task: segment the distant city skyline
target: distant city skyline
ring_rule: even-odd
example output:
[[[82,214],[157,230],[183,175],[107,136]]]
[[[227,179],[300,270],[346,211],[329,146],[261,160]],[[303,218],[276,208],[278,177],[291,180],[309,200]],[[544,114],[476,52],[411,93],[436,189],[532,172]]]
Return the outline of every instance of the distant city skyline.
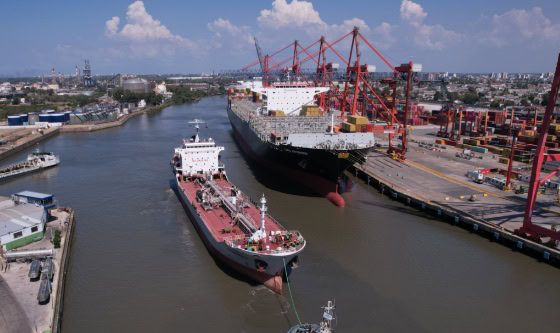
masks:
[[[495,3],[480,0],[464,1],[406,0],[378,3],[349,0],[345,2],[284,0],[230,2],[134,1],[117,1],[109,2],[38,2],[31,5],[27,2],[8,2],[2,6],[6,14],[0,24],[5,46],[0,54],[0,76],[13,75],[27,76],[50,75],[51,67],[63,74],[73,74],[76,66],[83,69],[84,59],[90,59],[93,74],[118,73],[156,74],[161,73],[196,73],[238,69],[257,59],[252,37],[257,37],[265,54],[273,52],[297,39],[306,46],[323,35],[331,42],[350,31],[355,26],[394,64],[410,61],[421,63],[426,72],[488,73],[495,72],[528,73],[553,72],[560,49],[560,1],[537,1],[517,0]],[[363,46],[363,56],[368,63],[376,65],[379,71],[387,71],[386,66]],[[341,62],[331,56],[328,61]]]

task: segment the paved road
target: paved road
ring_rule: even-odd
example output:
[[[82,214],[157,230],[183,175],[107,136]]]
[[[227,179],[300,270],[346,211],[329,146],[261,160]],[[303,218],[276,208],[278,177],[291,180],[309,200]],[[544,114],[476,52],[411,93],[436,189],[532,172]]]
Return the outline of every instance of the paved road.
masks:
[[[9,287],[2,277],[0,275],[0,333],[31,333],[32,331],[29,321],[18,301],[15,298]]]

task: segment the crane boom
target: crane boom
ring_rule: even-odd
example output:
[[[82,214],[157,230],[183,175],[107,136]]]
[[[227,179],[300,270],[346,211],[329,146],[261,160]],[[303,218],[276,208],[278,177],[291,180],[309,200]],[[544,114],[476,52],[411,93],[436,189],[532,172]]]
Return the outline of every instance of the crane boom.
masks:
[[[256,49],[262,73],[263,72],[265,72],[264,60],[262,55],[262,51],[259,45],[258,41],[256,37],[253,37],[254,39]]]

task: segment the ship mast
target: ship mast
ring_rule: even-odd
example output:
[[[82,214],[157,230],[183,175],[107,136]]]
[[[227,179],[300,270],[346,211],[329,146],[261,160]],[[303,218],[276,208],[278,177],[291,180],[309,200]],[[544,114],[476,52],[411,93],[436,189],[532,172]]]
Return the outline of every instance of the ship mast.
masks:
[[[258,240],[266,238],[265,220],[266,212],[267,212],[266,201],[264,194],[263,195],[260,201],[261,205],[260,207],[261,217],[261,224],[260,229],[255,232],[252,236],[253,240]]]
[[[193,137],[194,142],[200,142],[199,135],[199,124],[204,123],[204,121],[197,119],[192,120],[194,121],[189,121],[189,124],[195,124],[196,132],[196,133]]]

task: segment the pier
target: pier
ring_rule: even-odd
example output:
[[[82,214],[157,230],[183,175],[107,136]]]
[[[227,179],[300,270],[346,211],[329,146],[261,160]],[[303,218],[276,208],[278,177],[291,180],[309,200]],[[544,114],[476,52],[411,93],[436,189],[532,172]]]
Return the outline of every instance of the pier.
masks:
[[[497,162],[489,157],[477,160],[466,160],[455,156],[456,149],[452,148],[430,150],[423,148],[417,143],[412,143],[406,161],[402,162],[392,159],[382,150],[377,150],[370,153],[366,162],[361,165],[357,164],[352,167],[351,172],[366,183],[376,188],[382,193],[405,204],[416,208],[441,220],[498,243],[557,267],[560,267],[560,252],[556,246],[538,243],[514,234],[514,230],[522,226],[526,195],[518,195],[512,192],[505,192],[488,184],[477,184],[468,179],[464,174],[477,167],[497,168]],[[533,216],[533,223],[549,228],[558,224],[560,209],[549,196],[541,195]]]
[[[19,259],[10,259],[4,260],[0,274],[0,326],[0,332],[60,332],[66,275],[67,273],[74,228],[74,213],[72,209],[66,208],[56,208],[50,210],[51,218],[46,227],[45,235],[42,240],[31,243],[21,247],[16,250],[8,252],[11,256],[19,254],[23,256],[27,253],[53,251],[54,275],[51,285],[50,299],[44,304],[38,304],[37,295],[41,281],[31,281],[28,277],[30,257],[23,257]],[[56,230],[60,231],[60,247],[55,249],[49,238]]]

